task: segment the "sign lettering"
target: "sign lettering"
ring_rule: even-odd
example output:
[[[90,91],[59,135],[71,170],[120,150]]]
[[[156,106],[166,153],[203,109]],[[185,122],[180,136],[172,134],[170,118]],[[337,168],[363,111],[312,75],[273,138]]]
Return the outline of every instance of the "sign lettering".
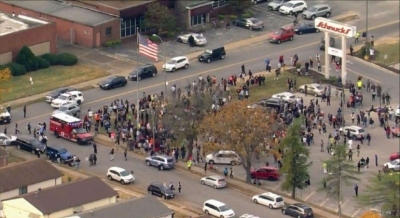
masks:
[[[350,37],[354,37],[356,34],[356,28],[355,26],[351,26],[347,24],[338,22],[333,20],[331,20],[324,18],[319,17],[315,19],[315,23],[314,26],[321,31],[331,33],[349,38]]]
[[[342,34],[346,34],[346,35],[352,30],[349,28],[345,29],[344,27],[338,27],[330,26],[328,23],[324,22],[319,22],[319,25],[318,23],[317,28],[321,28],[335,32]]]

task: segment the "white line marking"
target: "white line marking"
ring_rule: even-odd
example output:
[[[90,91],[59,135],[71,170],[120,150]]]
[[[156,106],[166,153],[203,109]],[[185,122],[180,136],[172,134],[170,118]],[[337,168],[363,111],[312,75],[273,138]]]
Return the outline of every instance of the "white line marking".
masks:
[[[305,201],[307,201],[315,192],[314,190],[312,193],[307,196],[304,200]]]
[[[328,198],[324,200],[320,205],[321,206],[322,206],[331,198]]]
[[[360,207],[355,213],[352,213],[354,214],[350,217],[355,217],[357,214],[361,209]]]

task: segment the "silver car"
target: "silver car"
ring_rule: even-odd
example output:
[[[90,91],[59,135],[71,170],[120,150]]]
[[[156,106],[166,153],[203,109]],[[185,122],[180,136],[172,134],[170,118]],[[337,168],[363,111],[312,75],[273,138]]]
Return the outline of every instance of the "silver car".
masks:
[[[227,184],[225,180],[225,177],[218,175],[214,175],[210,176],[202,177],[200,181],[202,185],[207,185],[212,187],[216,189],[221,188],[227,187],[226,186]]]
[[[325,4],[319,4],[321,5],[316,5],[308,9],[302,13],[302,17],[305,19],[309,19],[313,20],[317,17],[330,17],[332,12],[332,10],[330,6]]]
[[[194,37],[194,41],[196,45],[205,45],[207,43],[207,39],[201,34],[195,33],[188,33],[190,34],[186,34],[178,36],[177,39],[178,42],[185,43],[187,44],[190,36],[192,36]]]
[[[64,113],[72,116],[79,117],[81,112],[80,109],[79,105],[75,103],[71,103],[63,105],[53,112],[53,114],[62,113]]]
[[[174,158],[169,156],[163,155],[155,155],[157,156],[152,156],[146,157],[145,162],[147,166],[154,166],[158,168],[160,170],[169,169],[173,169],[175,164]]]
[[[307,94],[311,94],[317,97],[320,96],[322,96],[324,92],[324,87],[319,84],[315,83],[311,84],[309,84],[303,85],[298,88],[299,92],[304,93],[305,91],[305,86],[307,86]]]
[[[400,159],[395,159],[397,160],[394,160],[383,165],[386,167],[390,170],[393,171],[400,171]]]

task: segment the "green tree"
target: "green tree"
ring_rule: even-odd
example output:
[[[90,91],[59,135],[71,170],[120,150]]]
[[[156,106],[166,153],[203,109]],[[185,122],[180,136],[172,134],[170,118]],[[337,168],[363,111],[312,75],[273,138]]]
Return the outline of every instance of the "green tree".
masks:
[[[232,6],[237,14],[241,14],[252,5],[252,4],[251,0],[229,0],[230,5]]]
[[[169,7],[164,6],[157,2],[154,2],[149,4],[145,13],[144,16],[145,17],[144,24],[147,28],[151,28],[153,27],[157,29],[157,33],[163,33],[167,31],[173,31],[176,25],[176,18],[173,14],[168,8]]]
[[[344,184],[348,186],[353,184],[360,180],[355,176],[358,172],[354,162],[349,161],[346,159],[348,155],[346,151],[346,145],[341,144],[337,145],[333,148],[334,155],[329,158],[326,162],[328,171],[329,173],[323,179],[321,186],[318,190],[326,193],[328,197],[337,200],[338,208],[338,214],[340,218],[342,214],[341,208],[342,194],[342,185]]]
[[[366,188],[363,192],[357,199],[358,205],[365,207],[376,207],[377,205],[381,205],[381,211],[390,211],[394,208],[400,208],[400,196],[399,192],[400,188],[400,173],[390,173],[388,174],[375,174],[369,179],[369,183]]]
[[[281,185],[281,188],[286,191],[291,191],[292,193],[291,197],[294,199],[296,196],[296,188],[302,189],[306,186],[305,181],[309,179],[308,170],[312,163],[308,161],[309,155],[309,150],[302,144],[301,127],[302,122],[303,118],[299,118],[294,120],[293,124],[289,127],[286,136],[282,140],[279,146],[280,149],[285,151],[283,158],[283,166],[280,171],[285,175],[285,179]]]
[[[16,63],[17,63],[26,67],[25,68],[27,72],[34,71],[38,69],[39,65],[38,61],[33,53],[29,47],[25,46],[23,46],[17,55],[16,59]]]

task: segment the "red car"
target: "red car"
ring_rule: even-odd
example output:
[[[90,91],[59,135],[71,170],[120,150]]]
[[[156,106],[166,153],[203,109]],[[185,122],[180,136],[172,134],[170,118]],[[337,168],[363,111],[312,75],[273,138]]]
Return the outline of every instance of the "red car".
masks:
[[[293,40],[295,32],[294,31],[292,27],[289,27],[285,28],[281,28],[270,35],[269,40],[269,42],[274,43],[280,44],[281,42],[290,40],[291,41]]]
[[[396,153],[392,153],[390,156],[390,161],[397,160],[395,159],[400,159],[400,152],[394,152]]]
[[[400,128],[398,127],[396,127],[396,129],[395,127],[393,131],[392,129],[392,134],[395,136],[400,137]]]
[[[270,166],[266,166],[257,169],[251,170],[250,175],[252,179],[261,179],[274,180],[278,180],[280,176],[277,168],[275,167]]]

